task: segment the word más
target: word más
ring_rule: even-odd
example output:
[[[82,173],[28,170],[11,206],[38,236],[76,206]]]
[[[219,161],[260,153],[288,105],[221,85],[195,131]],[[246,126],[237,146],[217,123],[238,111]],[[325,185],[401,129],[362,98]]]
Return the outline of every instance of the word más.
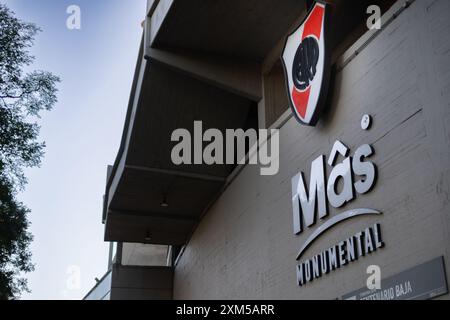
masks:
[[[364,194],[370,191],[376,180],[376,168],[374,164],[366,159],[373,154],[373,150],[371,146],[367,144],[359,147],[355,152],[353,157],[349,157],[349,148],[345,146],[342,142],[336,141],[333,147],[327,164],[332,168],[328,180],[325,179],[325,156],[322,155],[312,162],[311,169],[309,188],[306,187],[304,176],[302,172],[292,178],[292,197],[294,234],[299,235],[303,230],[303,226],[312,227],[316,222],[316,211],[321,219],[325,218],[328,214],[327,209],[327,200],[332,207],[339,208],[354,199],[355,195],[354,191],[360,194]],[[346,158],[340,163],[335,165],[338,154]],[[342,183],[342,188],[338,187],[340,180]]]

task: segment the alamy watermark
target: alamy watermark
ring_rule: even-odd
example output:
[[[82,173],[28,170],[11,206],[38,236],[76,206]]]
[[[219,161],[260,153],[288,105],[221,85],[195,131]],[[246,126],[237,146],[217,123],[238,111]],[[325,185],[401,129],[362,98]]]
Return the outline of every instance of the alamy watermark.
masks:
[[[67,18],[66,23],[66,27],[70,30],[81,30],[81,8],[77,5],[71,5],[67,7],[66,12],[69,16]]]
[[[81,269],[79,266],[75,265],[70,265],[72,266],[67,267],[66,274],[67,275],[66,282],[66,289],[69,290],[80,290],[81,286]]]
[[[366,24],[368,29],[371,30],[375,29],[376,30],[380,30],[381,28],[381,8],[377,5],[369,5],[367,9],[366,13],[370,15],[368,19]]]
[[[194,135],[193,138],[190,131],[182,128],[174,130],[171,136],[171,142],[178,142],[173,148],[171,154],[172,162],[176,165],[188,164],[201,165],[245,164],[260,165],[260,175],[274,175],[278,173],[279,169],[279,130],[275,129],[268,130],[264,129],[257,130],[253,129],[249,129],[245,131],[242,129],[226,129],[224,135],[221,130],[212,128],[203,132],[203,125],[201,121],[194,121]]]
[[[371,265],[367,267],[366,273],[370,275],[367,279],[366,284],[368,289],[371,290],[380,290],[381,288],[381,268],[377,265]]]

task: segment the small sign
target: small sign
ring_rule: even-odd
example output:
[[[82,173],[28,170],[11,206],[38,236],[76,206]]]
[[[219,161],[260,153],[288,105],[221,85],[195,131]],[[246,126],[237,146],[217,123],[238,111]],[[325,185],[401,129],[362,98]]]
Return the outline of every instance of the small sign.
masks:
[[[341,300],[428,300],[448,293],[448,289],[447,284],[443,256],[402,272],[396,275],[381,280],[381,290],[370,290],[364,288],[342,296]]]

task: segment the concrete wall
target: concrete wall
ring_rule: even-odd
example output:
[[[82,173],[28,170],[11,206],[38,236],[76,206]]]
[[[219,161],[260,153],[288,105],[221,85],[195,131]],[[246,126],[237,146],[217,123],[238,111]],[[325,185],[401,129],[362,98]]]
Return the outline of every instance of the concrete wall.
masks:
[[[170,267],[161,267],[123,266],[115,264],[112,271],[111,291],[110,300],[147,300],[172,299],[173,279],[173,269]]]
[[[122,265],[139,266],[166,266],[167,260],[167,256],[168,246],[133,243],[123,243],[122,248],[122,256],[121,263]]]
[[[380,34],[353,60],[338,73],[331,89],[331,102],[327,113],[316,128],[302,127],[292,118],[283,125],[280,131],[280,172],[275,176],[268,177],[260,176],[258,166],[246,166],[205,216],[193,235],[175,269],[174,282],[174,299],[252,298],[259,299],[332,299],[365,286],[367,265],[378,264],[384,278],[441,255],[445,256],[447,274],[449,274],[450,228],[450,22],[450,2],[446,0],[417,0]],[[338,138],[353,150],[365,143],[373,145],[376,154],[371,158],[378,167],[378,181],[371,192],[356,199],[341,210],[330,210],[331,216],[345,209],[364,207],[378,209],[384,213],[381,217],[359,218],[343,223],[324,234],[309,250],[306,255],[318,253],[376,222],[380,222],[386,247],[301,288],[296,285],[296,253],[310,231],[295,237],[292,232],[291,178],[300,171],[304,171],[309,182],[310,162],[322,154],[328,157],[333,144]],[[361,116],[367,113],[374,117],[372,130],[362,132],[360,125]]]

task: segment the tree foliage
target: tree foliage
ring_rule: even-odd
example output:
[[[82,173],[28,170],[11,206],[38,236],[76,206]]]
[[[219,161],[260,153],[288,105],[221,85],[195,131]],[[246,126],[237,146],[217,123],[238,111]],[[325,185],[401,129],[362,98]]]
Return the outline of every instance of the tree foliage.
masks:
[[[25,73],[23,69],[29,69],[34,59],[28,50],[32,46],[36,35],[41,30],[32,23],[27,23],[18,19],[13,12],[4,5],[0,3],[0,299],[13,299],[19,297],[22,292],[28,290],[26,281],[23,277],[24,273],[32,271],[34,267],[31,261],[29,246],[32,240],[32,235],[28,232],[29,223],[27,217],[29,211],[22,203],[17,200],[17,192],[22,190],[27,182],[23,172],[24,168],[39,166],[44,150],[45,144],[38,141],[39,127],[36,121],[42,111],[51,109],[57,101],[57,90],[56,85],[60,78],[48,72],[38,70]]]

